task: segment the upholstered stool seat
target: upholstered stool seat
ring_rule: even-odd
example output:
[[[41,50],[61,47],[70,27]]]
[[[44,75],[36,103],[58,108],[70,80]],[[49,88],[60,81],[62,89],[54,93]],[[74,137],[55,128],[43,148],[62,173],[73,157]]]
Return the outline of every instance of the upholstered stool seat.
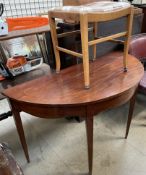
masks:
[[[101,43],[106,41],[117,42],[122,42],[124,45],[124,49],[123,66],[125,73],[127,70],[127,65],[126,60],[128,53],[128,48],[129,40],[131,33],[133,14],[133,8],[129,3],[123,2],[99,1],[101,2],[94,2],[89,4],[77,6],[67,6],[54,8],[49,11],[49,18],[51,34],[53,43],[54,51],[56,59],[56,72],[60,72],[60,58],[59,51],[64,52],[80,58],[82,58],[83,62],[84,78],[84,82],[85,88],[89,88],[90,86],[90,82],[89,61],[89,47],[93,47],[94,52],[93,57],[94,60],[96,57],[96,44]],[[115,34],[109,35],[108,34],[108,28],[107,31],[107,36],[103,36],[97,37],[97,33],[98,31],[97,26],[98,26],[97,22],[104,22],[120,18],[123,17],[127,17],[127,27],[125,24],[125,27],[124,31]],[[81,35],[81,39],[82,53],[75,52],[65,48],[60,47],[58,44],[58,38],[76,34],[78,33],[82,34]],[[80,30],[76,31],[68,32],[60,34],[57,35],[56,29],[55,18],[58,18],[68,22],[76,23],[80,23]],[[93,40],[89,41],[88,32],[88,26],[89,22],[93,24],[93,32],[94,36]],[[124,41],[119,40],[120,37],[125,37]],[[114,39],[119,38],[116,40]]]
[[[70,6],[56,7],[51,9],[51,11],[60,12],[67,13],[65,12],[69,13],[70,16],[77,16],[75,17],[76,19],[79,14],[84,12],[85,13],[96,13],[113,11],[119,9],[123,9],[131,6],[129,5],[131,4],[124,2],[118,2],[106,1],[100,2],[100,1],[98,2],[88,3],[88,4],[77,6]]]

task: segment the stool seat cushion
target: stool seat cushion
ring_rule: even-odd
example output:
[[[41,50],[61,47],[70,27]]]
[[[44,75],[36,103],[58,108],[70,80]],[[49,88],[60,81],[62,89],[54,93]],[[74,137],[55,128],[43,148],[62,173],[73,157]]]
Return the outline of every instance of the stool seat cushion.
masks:
[[[68,12],[83,13],[83,12],[87,13],[102,12],[113,11],[122,9],[130,7],[130,4],[126,2],[117,2],[105,1],[101,1],[99,2],[95,2],[83,5],[77,6],[70,6],[56,7],[51,9],[51,11]]]

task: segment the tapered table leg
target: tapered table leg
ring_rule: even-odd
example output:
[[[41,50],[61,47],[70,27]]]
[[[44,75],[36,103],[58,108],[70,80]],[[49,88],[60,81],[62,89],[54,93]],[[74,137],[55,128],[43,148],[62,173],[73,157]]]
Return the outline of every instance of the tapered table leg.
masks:
[[[125,139],[127,139],[130,127],[131,122],[133,115],[135,103],[136,93],[136,91],[130,100],[130,103],[129,110],[127,123],[126,130]]]
[[[93,162],[93,115],[92,117],[88,117],[87,115],[85,122],[86,120],[86,126],[87,138],[88,152],[88,161],[89,171],[89,175],[92,175],[92,168],[93,164],[92,166]]]
[[[24,151],[24,153],[28,163],[30,162],[29,153],[28,154],[28,149],[26,141],[24,132],[22,123],[21,119],[20,114],[19,112],[12,109],[13,115],[14,120],[16,125],[17,130],[20,140],[22,147]]]

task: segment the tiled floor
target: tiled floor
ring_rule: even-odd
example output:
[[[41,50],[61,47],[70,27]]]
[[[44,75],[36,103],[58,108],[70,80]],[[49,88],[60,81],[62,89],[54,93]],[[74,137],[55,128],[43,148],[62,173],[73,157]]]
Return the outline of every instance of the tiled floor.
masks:
[[[75,121],[68,121],[65,119],[60,119],[50,120],[33,117],[25,113],[21,113],[30,154],[31,163],[27,164],[21,147],[12,117],[9,118],[0,122],[0,142],[7,142],[11,148],[13,153],[23,170],[25,175],[86,175],[88,171],[86,139],[85,124],[84,122],[78,123]],[[93,175],[146,175],[146,96],[138,95],[137,97],[134,115],[128,139],[126,141],[124,138],[126,123],[128,108],[128,104],[115,109],[109,110],[95,117],[94,126],[94,152],[93,171]],[[0,101],[0,113],[5,111],[9,108],[6,100]]]

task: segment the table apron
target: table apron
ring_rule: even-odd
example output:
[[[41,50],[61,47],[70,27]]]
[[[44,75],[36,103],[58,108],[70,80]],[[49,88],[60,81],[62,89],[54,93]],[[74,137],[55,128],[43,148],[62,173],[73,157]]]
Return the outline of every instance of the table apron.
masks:
[[[137,83],[137,85],[126,91],[120,94],[119,95],[104,101],[95,103],[96,104],[91,104],[87,106],[87,114],[88,116],[92,116],[96,115],[101,112],[109,109],[117,107],[124,104],[130,100],[135,93],[137,89],[138,85]]]
[[[86,105],[82,106],[65,106],[61,107],[57,106],[51,107],[46,105],[42,105],[34,104],[33,105],[25,103],[22,103],[15,101],[9,99],[10,103],[11,108],[12,106],[12,110],[20,112],[22,111],[30,114],[40,118],[59,118],[67,116],[77,116],[84,117],[86,114]]]
[[[105,110],[119,106],[129,101],[134,94],[137,87],[137,85],[130,89],[112,98],[106,100],[90,103],[78,105],[74,105],[70,106],[69,105],[59,106],[51,106],[51,107],[48,105],[32,104],[17,101],[10,99],[9,100],[11,108],[12,106],[12,111],[16,111],[20,112],[22,111],[28,113],[37,117],[44,118],[58,118],[66,116],[75,116],[88,117],[93,116]]]

